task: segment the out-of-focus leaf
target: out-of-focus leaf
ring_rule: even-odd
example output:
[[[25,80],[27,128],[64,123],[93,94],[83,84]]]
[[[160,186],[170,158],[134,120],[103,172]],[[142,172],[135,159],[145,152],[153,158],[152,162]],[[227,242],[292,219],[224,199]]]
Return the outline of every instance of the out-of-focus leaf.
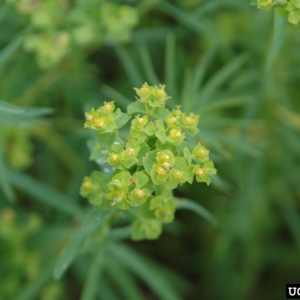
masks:
[[[16,298],[14,299],[23,300],[28,300],[37,299],[37,297],[43,286],[49,281],[50,281],[52,275],[53,261],[49,262],[51,263],[48,262],[46,266],[43,267],[43,270],[40,276],[35,280],[26,285],[26,287],[22,290],[20,292]]]
[[[120,300],[119,293],[118,295],[114,287],[107,281],[106,276],[101,276],[99,280],[100,283],[101,281],[101,286],[98,293],[100,297],[98,298],[101,299],[118,300]]]
[[[156,85],[160,83],[161,83],[158,78],[155,72],[153,64],[152,64],[150,56],[148,51],[145,45],[141,44],[139,46],[139,50],[144,68],[147,78],[148,81],[150,85]]]
[[[300,114],[296,112],[292,111],[285,107],[280,105],[276,105],[275,107],[275,111],[276,115],[280,120],[294,129],[298,131],[300,131]]]
[[[104,266],[105,261],[104,259],[105,257],[104,248],[103,246],[96,250],[95,256],[91,263],[90,264],[90,268],[85,281],[83,291],[80,299],[83,300],[91,300],[96,299],[97,291],[101,288],[101,284],[99,287],[99,276]]]
[[[3,68],[8,62],[11,57],[18,49],[22,43],[23,39],[23,37],[21,37],[12,42],[10,44],[0,51],[0,72],[1,72]]]
[[[15,196],[13,191],[11,185],[9,178],[7,176],[7,170],[5,164],[4,156],[3,145],[2,137],[0,135],[0,186],[3,193],[7,199],[11,202],[12,202],[15,200]],[[1,135],[1,130],[0,133]]]
[[[108,263],[107,270],[110,276],[114,281],[116,286],[118,286],[118,289],[123,292],[124,299],[137,300],[143,300],[144,298],[143,294],[142,293],[136,280],[134,280],[133,276],[121,265],[112,260],[109,260]]]
[[[54,266],[53,275],[56,280],[60,279],[65,272],[76,257],[85,240],[96,228],[102,224],[105,219],[104,213],[98,209],[94,208],[88,215],[83,223],[73,234],[67,244],[61,252]],[[100,264],[100,258],[98,258]]]
[[[40,202],[70,215],[82,218],[84,215],[83,211],[77,203],[77,202],[71,199],[67,196],[60,193],[44,183],[39,181],[28,175],[24,173],[18,173],[12,171],[8,173],[8,177],[12,184],[14,186],[35,199]]]
[[[118,105],[120,107],[124,109],[131,103],[134,102],[129,99],[125,97],[120,93],[116,90],[110,86],[106,85],[103,85],[101,88],[101,92],[112,99],[114,99]]]
[[[173,5],[165,1],[161,1],[158,7],[161,11],[175,19],[182,24],[191,30],[200,35],[204,35],[209,37],[210,39],[214,40],[218,39],[217,38],[213,30],[208,26],[202,22],[199,22],[197,19],[190,15]]]
[[[274,14],[274,37],[269,50],[268,53],[266,61],[266,72],[270,73],[276,59],[282,47],[284,39],[285,33],[285,31],[286,19],[280,17],[276,14]]]
[[[27,107],[29,108],[24,108],[24,114],[28,117],[34,118],[35,117],[40,117],[46,115],[52,114],[55,111],[51,108],[45,107]]]
[[[135,86],[136,87],[140,87],[143,83],[143,77],[140,73],[136,66],[135,62],[133,61],[128,53],[123,46],[120,45],[115,47],[116,52],[127,74],[132,82]]]
[[[24,109],[20,107],[14,105],[0,100],[0,113],[10,114],[18,115],[24,113]]]
[[[176,100],[175,78],[175,65],[176,67],[175,58],[175,38],[173,34],[169,33],[167,36],[166,40],[165,53],[165,64],[164,68],[165,72],[164,77],[165,75],[164,81],[165,79],[166,88],[167,92],[172,95],[172,99],[171,100]],[[174,98],[175,95],[175,99]]]
[[[202,217],[210,223],[215,226],[218,225],[218,222],[212,214],[201,205],[191,200],[187,199],[180,199],[177,203],[177,209],[180,210],[190,210]]]
[[[202,90],[199,96],[199,100],[197,104],[193,107],[197,110],[201,107],[201,104],[210,101],[215,92],[218,91],[221,86],[235,73],[241,68],[248,59],[249,58],[247,54],[241,54],[241,55],[234,59],[224,66],[208,80],[206,84],[204,85]]]
[[[156,269],[152,267],[151,263],[150,263],[137,253],[128,247],[120,244],[111,243],[108,245],[110,250],[113,255],[120,263],[124,265],[129,269],[148,285],[157,295],[160,299],[165,300],[172,300],[181,299],[181,297],[175,292],[175,288],[171,285],[169,281],[160,274]]]

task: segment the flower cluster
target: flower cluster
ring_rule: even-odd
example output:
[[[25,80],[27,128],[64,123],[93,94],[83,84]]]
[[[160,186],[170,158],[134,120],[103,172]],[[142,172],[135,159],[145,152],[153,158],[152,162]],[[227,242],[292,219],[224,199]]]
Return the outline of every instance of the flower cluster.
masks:
[[[57,63],[67,55],[73,48],[86,47],[90,48],[102,44],[116,41],[123,42],[129,39],[131,31],[138,21],[138,13],[136,8],[126,5],[120,5],[107,0],[99,1],[96,5],[95,1],[64,1],[42,0],[6,0],[14,5],[19,13],[29,17],[32,30],[30,34],[24,39],[24,46],[25,50],[36,53],[38,64],[43,68],[47,68]]]
[[[106,163],[111,166],[112,172],[109,177],[98,171],[94,171],[91,177],[85,177],[81,190],[81,195],[87,198],[93,205],[103,205],[108,202],[119,209],[132,211],[137,218],[132,225],[132,238],[136,240],[157,238],[161,232],[163,223],[168,223],[173,220],[176,208],[176,202],[172,190],[187,182],[191,184],[195,178],[198,182],[210,183],[212,175],[216,173],[213,162],[209,159],[209,151],[200,143],[193,147],[186,139],[186,135],[196,135],[198,131],[198,124],[199,116],[192,113],[188,114],[181,111],[181,107],[177,106],[171,111],[164,106],[169,98],[166,93],[164,85],[150,86],[146,83],[140,89],[135,88],[138,100],[128,106],[127,114],[122,113],[119,109],[115,110],[114,102],[108,102],[96,110],[92,109],[86,116],[85,127],[96,131],[98,143],[97,147],[107,151]],[[130,119],[134,114],[129,130],[129,136],[125,138],[119,131]]]
[[[298,24],[300,20],[300,1],[298,0],[251,0],[251,5],[254,5],[263,10],[269,10],[273,8],[274,8],[274,10],[279,16],[283,18],[287,18],[289,23],[293,24],[298,25]]]

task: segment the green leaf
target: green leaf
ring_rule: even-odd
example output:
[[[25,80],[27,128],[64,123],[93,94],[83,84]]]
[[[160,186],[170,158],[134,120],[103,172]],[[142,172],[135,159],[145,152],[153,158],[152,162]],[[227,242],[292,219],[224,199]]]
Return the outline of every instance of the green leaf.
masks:
[[[188,128],[184,128],[184,129],[189,135],[193,136],[197,135],[197,134],[199,131],[199,129],[195,127],[192,127]]]
[[[94,209],[90,211],[90,212],[83,223],[73,234],[70,238],[67,244],[63,249],[58,257],[54,267],[53,275],[55,280],[60,279],[65,272],[76,257],[86,238],[98,227],[102,224],[105,219],[103,212],[98,209]]]
[[[197,97],[204,100],[200,101],[199,101],[195,104],[194,111],[196,111],[202,107],[203,103],[211,101],[216,91],[218,91],[221,86],[227,81],[228,81],[233,74],[237,74],[238,70],[243,66],[248,59],[248,55],[246,54],[241,54],[233,60],[232,60],[228,63],[212,76],[210,78],[206,83],[202,89],[201,94]]]
[[[155,107],[152,112],[151,116],[155,118],[161,119],[165,120],[166,118],[170,113],[170,112],[167,108]]]
[[[118,129],[122,127],[130,120],[131,116],[127,115],[129,114],[123,113],[121,112],[120,116],[116,119],[115,120],[116,124]]]
[[[99,249],[97,249],[93,259],[91,263],[90,262],[90,267],[85,281],[82,294],[80,298],[80,300],[94,300],[97,294],[97,290],[99,289],[99,276],[104,266],[105,262],[104,248],[102,244]]]
[[[187,147],[185,147],[183,151],[184,155],[184,156],[189,164],[190,163],[191,163],[192,160],[191,153]]]
[[[278,7],[275,9],[275,13],[282,18],[287,19],[289,14],[289,12],[284,8],[286,7]]]
[[[142,83],[142,78],[143,78],[140,73],[136,66],[135,62],[132,59],[125,48],[123,46],[119,45],[115,47],[116,52],[128,76],[132,82],[135,86],[141,86],[143,82]]]
[[[130,272],[120,264],[111,258],[107,263],[108,263],[107,271],[110,276],[114,281],[115,284],[118,288],[118,290],[122,291],[123,295],[123,299],[138,300],[145,300],[144,296],[140,290],[140,287],[138,283]]]
[[[156,129],[153,122],[149,122],[146,126],[144,130],[145,133],[149,136],[155,135],[154,134]]]
[[[121,181],[123,181],[127,184],[131,184],[130,183],[131,176],[130,173],[126,171],[123,171],[119,173],[112,178],[113,179],[117,179]]]
[[[11,203],[14,202],[15,198],[15,195],[13,191],[9,177],[7,175],[8,170],[7,169],[5,163],[4,152],[3,145],[2,136],[0,136],[0,186],[2,191],[4,195]],[[1,130],[0,133],[1,135]]]
[[[128,105],[127,110],[128,114],[131,115],[137,113],[141,113],[146,114],[145,106],[140,102],[138,101],[136,101]]]
[[[191,200],[187,199],[180,199],[179,201],[178,199],[177,209],[180,210],[190,210],[202,217],[213,225],[215,226],[218,225],[218,222],[212,214],[202,206],[199,204]]]
[[[24,173],[19,173],[10,171],[8,174],[8,177],[12,184],[14,186],[38,201],[42,203],[52,207],[62,212],[69,214],[69,215],[82,218],[84,215],[82,208],[73,199],[68,197],[53,189],[52,187],[45,184]]]
[[[297,8],[300,8],[300,0],[291,0],[292,4]]]
[[[149,286],[153,292],[157,294],[158,298],[162,300],[177,300],[184,299],[176,293],[176,289],[164,275],[155,267],[155,263],[145,258],[138,253],[134,251],[130,248],[121,243],[109,244],[109,248],[112,254],[120,263],[120,264],[124,265],[129,269],[139,278]]]
[[[270,49],[268,52],[268,54],[266,62],[266,70],[270,75],[272,72],[272,68],[274,68],[276,60],[282,48],[285,35],[285,28],[286,20],[281,18],[276,13],[274,16],[274,38],[270,47]]]
[[[290,11],[288,18],[288,22],[295,25],[299,25],[298,24],[300,20],[300,14],[297,13],[293,11]]]
[[[7,46],[3,49],[1,50],[0,55],[0,72],[8,62],[11,57],[18,49],[21,45],[23,41],[23,37],[21,37],[16,40],[12,42]]]
[[[0,112],[3,112],[9,114],[14,114],[18,115],[24,113],[24,109],[20,107],[14,105],[0,100]]]
[[[142,171],[140,172],[136,172],[133,176],[134,181],[136,182],[136,186],[138,187],[142,187],[143,186],[149,181],[149,177],[145,174],[146,173]]]
[[[117,130],[112,131],[114,132],[108,133],[103,133],[97,132],[97,140],[101,147],[102,148],[110,148],[113,144],[115,141],[117,137]]]
[[[151,59],[147,48],[145,44],[140,43],[138,48],[141,56],[143,65],[145,70],[146,76],[148,77],[149,81],[149,83],[155,85],[155,84],[159,84],[159,81],[154,69],[153,62],[152,64]]]
[[[54,109],[47,107],[26,107],[22,110],[24,110],[24,115],[31,118],[38,117],[51,114],[54,112]]]
[[[15,299],[22,300],[28,300],[37,299],[38,296],[41,290],[50,280],[52,276],[53,265],[53,261],[51,260],[46,263],[46,265],[43,265],[43,272],[41,272],[39,276],[34,280],[27,283],[24,289],[20,291]]]
[[[140,144],[141,149],[139,150],[137,158],[139,162],[139,165],[142,165],[143,163],[143,158],[146,153],[149,152],[150,149],[147,143],[144,142]]]
[[[158,129],[155,134],[161,143],[165,144],[165,143],[167,140],[166,131],[163,129]]]
[[[145,169],[146,173],[147,172],[149,176],[150,174],[151,169],[152,171],[152,166],[155,162],[156,164],[156,156],[159,151],[157,150],[153,150],[155,151],[151,151],[145,154],[143,158],[143,165]]]

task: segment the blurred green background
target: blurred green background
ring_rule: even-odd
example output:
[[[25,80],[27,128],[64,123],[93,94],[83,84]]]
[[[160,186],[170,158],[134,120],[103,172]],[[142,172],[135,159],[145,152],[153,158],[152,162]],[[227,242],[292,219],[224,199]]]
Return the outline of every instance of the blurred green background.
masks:
[[[44,300],[105,299],[167,299],[284,299],[286,283],[300,283],[300,219],[299,215],[300,195],[300,138],[299,88],[300,80],[300,41],[298,27],[288,24],[271,12],[259,11],[246,0],[139,0],[117,1],[95,0],[0,0],[0,290],[0,299],[40,299]],[[173,97],[168,103],[170,108],[180,104],[183,111],[200,114],[199,135],[192,139],[194,143],[201,141],[210,151],[218,172],[209,187],[204,184],[184,185],[175,192],[178,197],[193,199],[209,211],[219,222],[217,228],[191,211],[177,211],[175,222],[166,226],[163,235],[154,242],[131,242],[125,230],[115,229],[110,232],[111,243],[104,252],[99,246],[101,239],[96,233],[86,238],[96,224],[84,224],[84,217],[92,208],[79,194],[82,178],[99,168],[99,161],[90,159],[89,139],[94,138],[89,131],[83,129],[85,111],[113,98],[123,111],[134,99],[133,87],[139,87],[146,81],[150,84],[166,83],[166,92]],[[57,266],[61,258],[66,264],[61,270]],[[68,254],[60,254],[63,248],[68,250]]]

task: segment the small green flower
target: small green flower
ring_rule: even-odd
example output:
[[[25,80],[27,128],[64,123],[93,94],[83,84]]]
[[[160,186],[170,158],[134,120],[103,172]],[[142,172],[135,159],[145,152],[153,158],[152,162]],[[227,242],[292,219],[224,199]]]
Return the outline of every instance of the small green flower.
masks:
[[[90,203],[97,206],[102,204],[104,198],[105,200],[106,198],[106,194],[108,190],[107,185],[108,177],[103,173],[98,171],[94,171],[91,175],[90,177],[84,177],[84,179],[82,185],[80,189],[80,195],[88,199]]]
[[[175,160],[174,154],[169,150],[165,150],[163,151],[159,151],[156,156],[156,159],[157,163],[162,164],[166,163],[171,165],[174,164]],[[168,167],[167,169],[169,169]]]
[[[151,96],[149,99],[149,106],[154,108],[155,107],[165,107],[165,104],[168,99],[172,97],[168,97],[165,91],[165,85],[160,85],[158,86],[153,86],[151,89]]]
[[[81,187],[80,192],[80,193],[82,196],[87,198],[90,195],[96,190],[96,186],[94,186],[91,178],[86,176],[85,178],[84,176],[84,180]]]
[[[185,135],[182,131],[181,127],[177,126],[172,126],[169,130],[168,132],[167,139],[171,144],[175,146],[179,146],[183,141],[185,139]]]
[[[135,164],[139,163],[138,162],[138,159],[136,158],[141,148],[138,142],[132,139],[130,139],[126,144],[126,148],[122,153],[122,157],[121,161],[122,165],[126,168],[129,168]]]
[[[111,101],[109,102],[104,102],[104,105],[100,107],[101,111],[107,114],[111,114],[115,109],[115,108],[114,102],[116,101]]]
[[[156,164],[153,164],[151,172],[150,170],[150,175],[152,180],[155,185],[158,185],[163,184],[167,182],[170,176],[169,171],[164,168],[162,164],[154,163]]]
[[[196,181],[201,182],[206,182],[208,186],[209,185],[211,181],[210,177],[214,175],[216,172],[216,170],[212,161],[209,161],[205,163],[203,167],[201,167],[198,165],[197,164],[194,168],[194,173],[196,176]]]
[[[174,117],[174,114],[170,114],[166,117],[166,121],[167,125],[171,126],[178,125],[178,119],[175,115]]]
[[[119,209],[125,210],[129,208],[129,202],[128,202],[126,193],[122,190],[116,189],[107,194],[107,198],[112,201],[111,204],[112,206],[116,205]]]
[[[182,183],[188,182],[191,184],[193,180],[193,168],[195,168],[191,165],[188,165],[186,159],[183,157],[176,157],[174,166],[171,172],[170,173],[170,177],[168,181],[165,186],[169,189],[174,189],[180,184],[184,184]]]
[[[142,220],[137,220],[133,222],[132,229],[131,238],[134,240],[141,240],[145,239],[152,240],[157,239],[160,235],[162,231],[162,226],[161,222],[155,219],[140,219]]]
[[[203,146],[199,143],[198,144],[193,150],[192,154],[192,158],[198,162],[203,163],[209,160],[209,151]]]
[[[86,121],[83,128],[87,128],[91,129],[96,130],[100,133],[102,133],[113,132],[116,128],[116,124],[112,118],[113,117],[109,116],[100,109],[99,108],[96,112],[93,107],[89,113],[85,113],[86,119]]]
[[[122,161],[123,154],[124,150],[122,146],[118,144],[114,144],[110,147],[109,156],[106,161],[107,161],[107,163],[113,166],[117,169],[124,169],[124,168],[121,161]]]
[[[139,206],[146,202],[147,199],[150,195],[150,193],[148,189],[140,189],[136,188],[130,192],[129,199],[129,204],[132,206]]]
[[[175,212],[175,208],[171,205],[167,205],[162,207],[161,207],[155,210],[155,215],[157,219],[165,223],[169,223],[173,221]]]
[[[133,121],[132,119],[131,125],[131,129],[135,131],[139,132],[143,131],[145,126],[148,124],[149,120],[150,119],[146,116],[143,116],[137,115]]]

